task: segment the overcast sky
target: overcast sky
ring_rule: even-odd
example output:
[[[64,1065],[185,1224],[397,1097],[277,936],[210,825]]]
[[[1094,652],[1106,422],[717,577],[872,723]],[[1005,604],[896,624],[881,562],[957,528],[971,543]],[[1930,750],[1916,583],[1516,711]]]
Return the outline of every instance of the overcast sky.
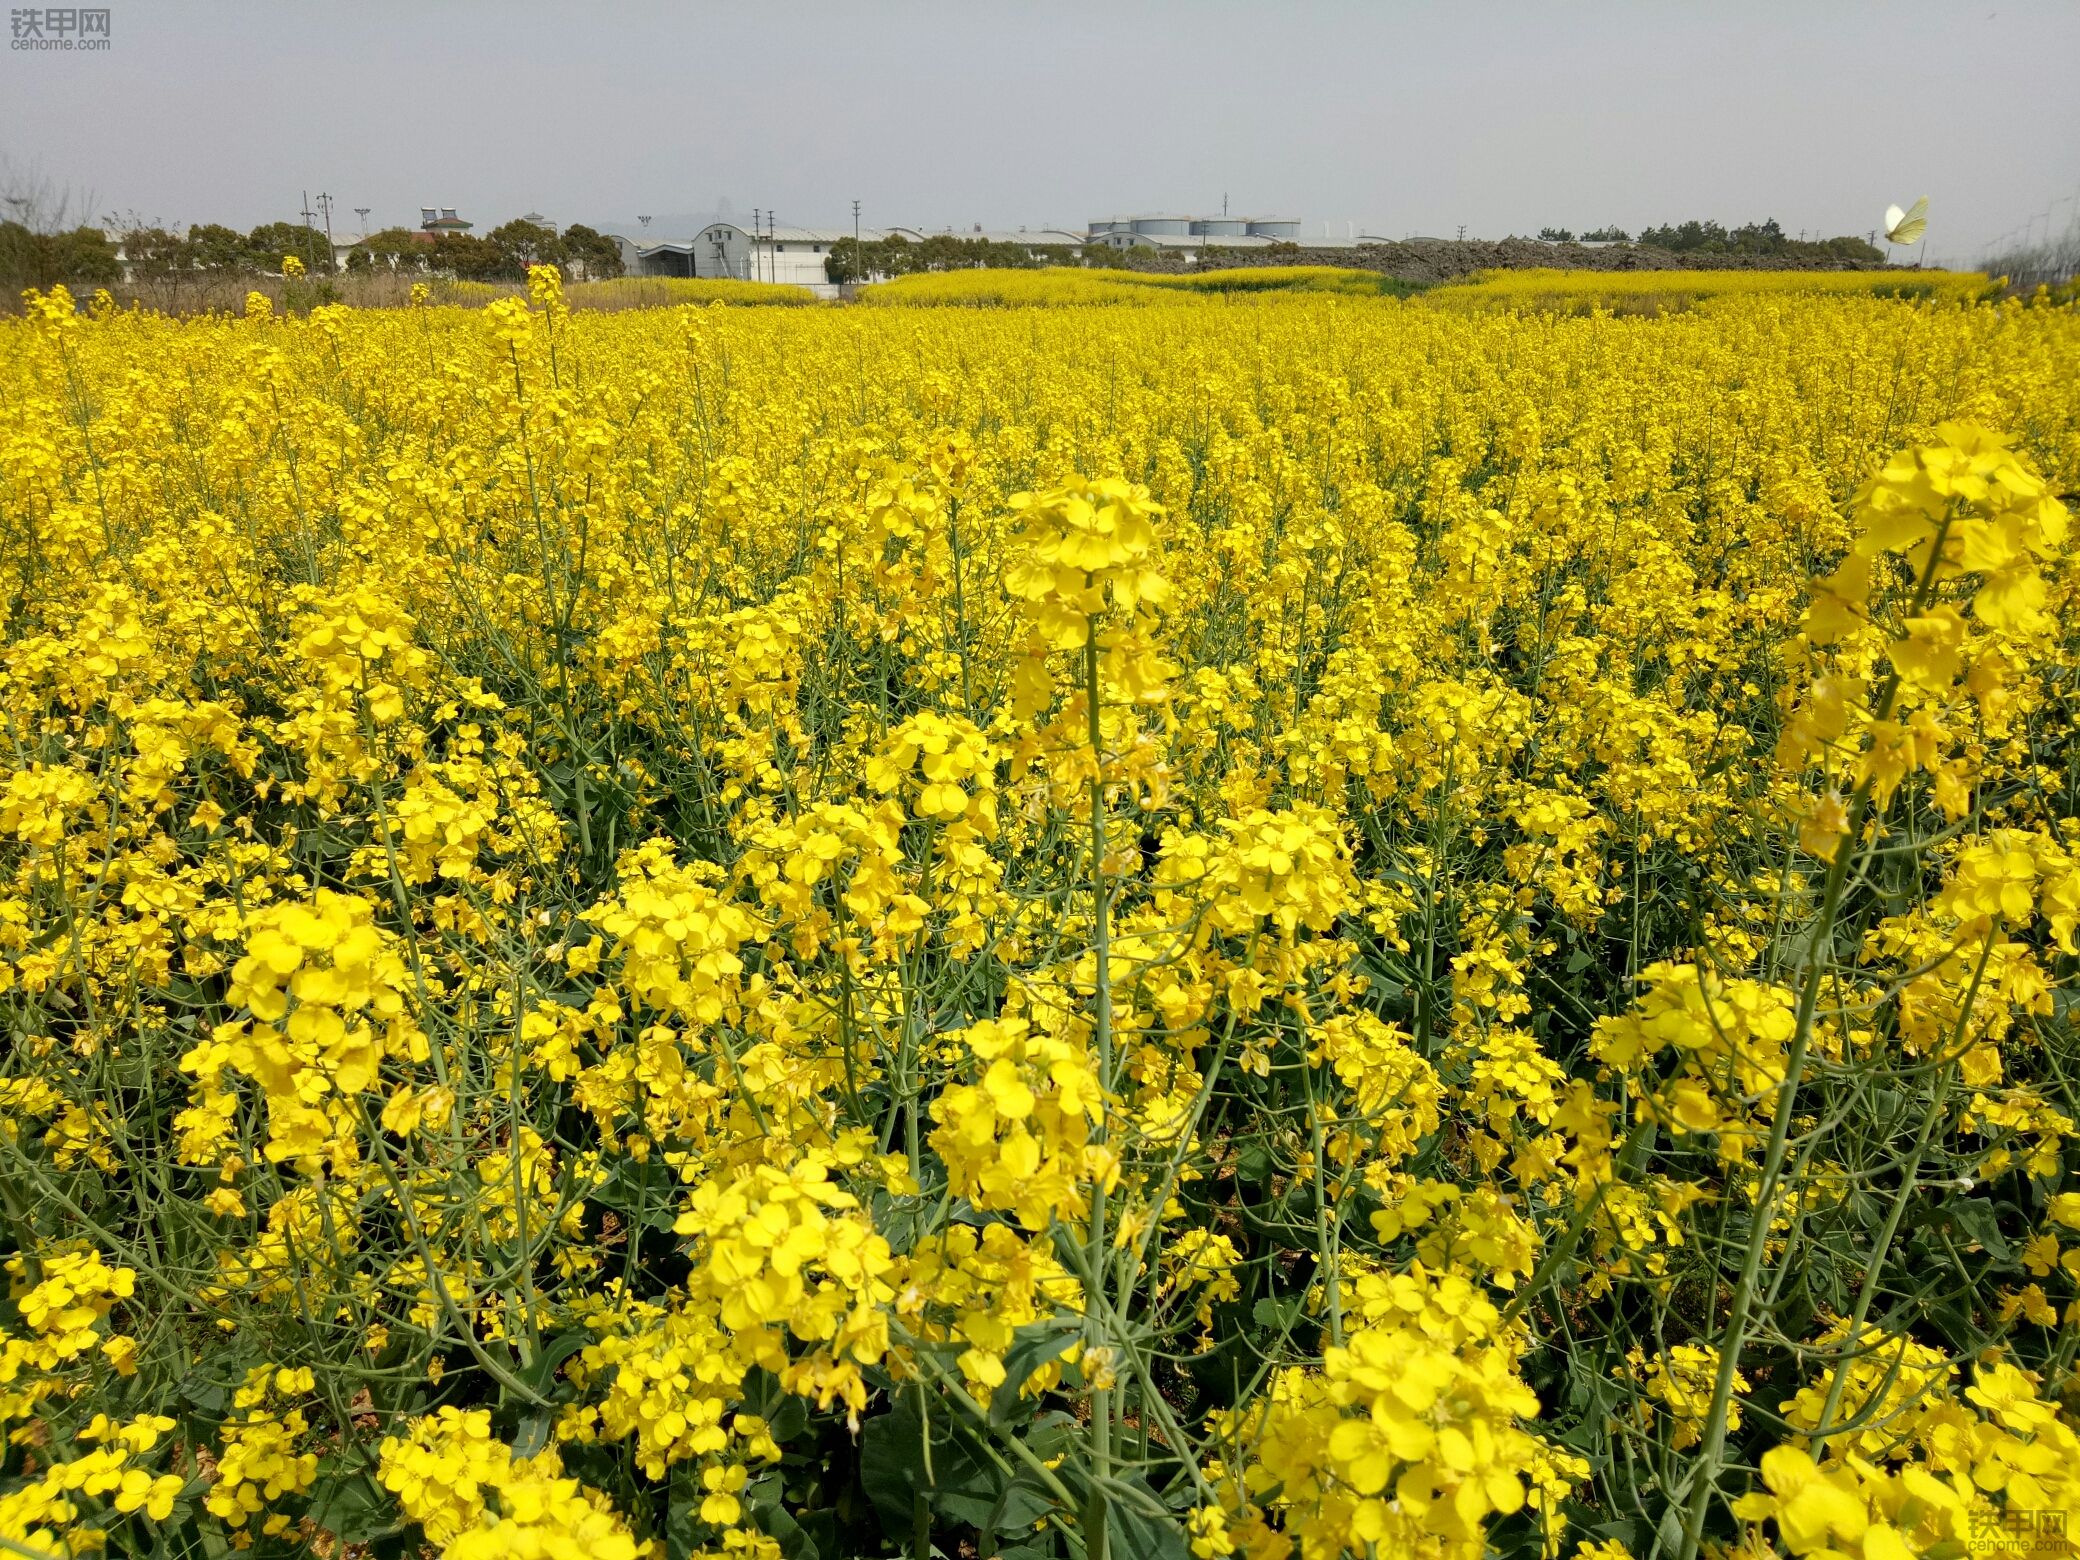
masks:
[[[0,53],[0,157],[92,196],[93,209],[172,223],[295,220],[305,191],[334,195],[334,233],[416,221],[421,204],[455,205],[482,230],[528,210],[598,224],[758,206],[795,225],[848,225],[855,196],[867,225],[1081,225],[1118,211],[1231,209],[1380,232],[1486,236],[1709,216],[1732,224],[1774,216],[1790,231],[1867,232],[1889,202],[1931,195],[1930,257],[1965,260],[2048,206],[2063,228],[2080,190],[2080,0],[1725,0],[1543,0],[1525,4],[1179,0],[967,0],[538,4],[525,0],[109,0],[111,46],[104,54]]]

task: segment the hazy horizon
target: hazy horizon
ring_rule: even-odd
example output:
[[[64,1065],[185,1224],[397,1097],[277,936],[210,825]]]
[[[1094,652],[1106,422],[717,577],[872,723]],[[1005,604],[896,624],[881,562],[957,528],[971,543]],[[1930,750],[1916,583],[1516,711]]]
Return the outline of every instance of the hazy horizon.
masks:
[[[1701,7],[1629,1],[1589,7],[1299,4],[1262,12],[1231,3],[966,7],[926,0],[869,9],[803,2],[777,14],[634,3],[608,11],[454,0],[430,14],[383,0],[348,10],[227,0],[111,0],[109,49],[93,55],[9,52],[0,61],[0,155],[68,190],[93,213],[169,224],[297,221],[305,194],[331,193],[335,234],[416,223],[422,204],[454,205],[482,231],[526,211],[613,227],[656,213],[652,231],[717,208],[775,210],[782,224],[850,227],[855,197],[867,227],[1070,227],[1124,210],[1232,210],[1300,218],[1309,232],[1500,236],[1542,228],[1775,219],[1791,234],[1869,233],[1889,202],[1932,197],[1927,259],[1967,262],[2047,208],[2051,230],[2073,220],[2080,183],[2080,96],[2063,77],[2080,53],[2080,7],[2066,1]]]

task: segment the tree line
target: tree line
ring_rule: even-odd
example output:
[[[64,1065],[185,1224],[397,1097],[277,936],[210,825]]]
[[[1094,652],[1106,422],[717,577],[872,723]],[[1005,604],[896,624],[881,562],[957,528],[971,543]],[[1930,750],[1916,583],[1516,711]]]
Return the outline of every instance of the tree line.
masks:
[[[382,268],[436,271],[475,280],[522,280],[529,265],[553,264],[575,277],[591,280],[613,278],[623,273],[623,261],[616,240],[582,224],[572,224],[561,231],[515,218],[481,237],[454,232],[429,235],[397,226],[370,235],[348,252],[346,267],[350,272]]]
[[[559,231],[524,221],[507,222],[480,238],[464,233],[426,234],[399,227],[383,230],[355,243],[338,266],[324,233],[306,224],[270,221],[244,233],[221,224],[199,223],[180,231],[141,222],[115,229],[87,224],[62,229],[10,219],[0,222],[0,287],[9,292],[56,285],[107,286],[125,279],[159,283],[281,272],[285,258],[295,256],[311,275],[384,269],[488,280],[520,280],[530,264],[553,264],[585,280],[619,276],[624,268],[616,241],[580,223]]]
[[[1611,226],[1582,231],[1578,239],[1584,242],[1631,242],[1679,253],[1829,260],[1882,261],[1885,254],[1865,238],[1852,235],[1810,239],[1788,237],[1778,222],[1771,219],[1730,229],[1715,220],[1693,220],[1644,228],[1634,241],[1623,228]],[[1577,242],[1577,234],[1563,226],[1541,228],[1538,238],[1552,242]]]
[[[580,223],[560,231],[516,218],[480,236],[389,227],[354,243],[337,266],[324,233],[308,224],[274,221],[245,232],[205,222],[182,231],[138,222],[119,228],[84,224],[68,228],[11,219],[0,222],[0,288],[11,294],[28,287],[111,285],[125,279],[177,286],[187,280],[279,273],[285,257],[296,256],[311,275],[392,271],[490,281],[523,279],[529,264],[555,264],[575,278],[602,279],[622,275],[623,263],[616,240]],[[981,267],[1018,269],[1077,264],[1088,257],[1083,246],[935,234],[913,242],[898,235],[833,243],[825,265],[830,281],[844,283],[923,272]],[[1809,240],[1789,238],[1774,219],[1729,229],[1718,222],[1693,220],[1643,229],[1635,239],[1623,228],[1541,228],[1539,238],[1554,242],[1632,243],[1702,257],[1729,255],[1834,261],[1881,261],[1884,253],[1856,235]],[[1095,255],[1108,263],[1122,263],[1110,250]]]
[[[1068,244],[1028,244],[1022,241],[982,239],[939,233],[914,242],[897,235],[865,240],[842,239],[833,244],[825,262],[829,281],[840,284],[931,271],[971,268],[1027,269],[1077,264],[1083,256],[1083,246]]]

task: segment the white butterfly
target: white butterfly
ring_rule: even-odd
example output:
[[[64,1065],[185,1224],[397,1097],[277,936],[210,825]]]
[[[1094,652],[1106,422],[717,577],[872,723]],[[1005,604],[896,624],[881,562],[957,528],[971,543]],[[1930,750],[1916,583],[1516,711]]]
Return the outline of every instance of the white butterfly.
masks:
[[[1885,214],[1886,241],[1909,246],[1922,238],[1927,225],[1928,198],[1924,195],[1916,200],[1909,210],[1904,211],[1897,205],[1889,206]]]

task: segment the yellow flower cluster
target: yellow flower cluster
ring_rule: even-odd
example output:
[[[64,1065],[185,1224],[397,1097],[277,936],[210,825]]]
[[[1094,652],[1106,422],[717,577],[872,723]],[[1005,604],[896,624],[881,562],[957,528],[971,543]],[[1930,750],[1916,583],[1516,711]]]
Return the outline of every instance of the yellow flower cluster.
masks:
[[[1230,1477],[1228,1531],[1250,1553],[1283,1551],[1266,1523],[1274,1514],[1307,1558],[1373,1551],[1471,1557],[1484,1553],[1488,1519],[1548,1505],[1586,1470],[1579,1460],[1544,1445],[1518,1425],[1539,1406],[1515,1369],[1520,1340],[1501,1326],[1499,1311],[1478,1289],[1451,1275],[1435,1277],[1418,1264],[1405,1274],[1361,1279],[1356,1326],[1345,1345],[1325,1349],[1320,1372],[1286,1372],[1272,1382],[1262,1403],[1239,1417],[1228,1433],[1254,1447],[1252,1461]]]
[[[153,1471],[146,1461],[176,1424],[166,1415],[146,1414],[116,1420],[98,1410],[74,1426],[69,1447],[53,1431],[71,1402],[88,1397],[109,1377],[128,1378],[136,1373],[137,1340],[108,1326],[111,1313],[137,1292],[133,1269],[112,1267],[90,1249],[51,1247],[11,1255],[6,1262],[12,1307],[24,1334],[0,1325],[0,1428],[10,1445],[35,1448],[32,1465],[0,1491],[0,1544],[22,1552],[67,1557],[101,1553],[113,1528],[134,1514],[164,1522],[188,1484],[178,1474]]]
[[[164,1415],[147,1415],[115,1425],[99,1414],[78,1432],[78,1441],[106,1443],[67,1459],[47,1461],[39,1474],[0,1496],[0,1539],[18,1552],[65,1557],[90,1555],[102,1551],[108,1533],[100,1524],[140,1513],[151,1522],[165,1522],[188,1482],[175,1473],[154,1474],[139,1461],[157,1447],[176,1421]]]
[[[1030,1232],[1045,1232],[1057,1217],[1075,1218],[1083,1214],[1090,1169],[1087,1159],[1091,1123],[1101,1112],[1100,1088],[1087,1053],[1064,1038],[1034,1031],[1025,1019],[982,1020],[959,1033],[958,1040],[975,1060],[978,1082],[949,1086],[931,1105],[938,1125],[929,1142],[947,1168],[950,1188],[982,1209],[1011,1211]]]
[[[271,1537],[287,1531],[292,1521],[282,1507],[285,1498],[306,1493],[315,1481],[319,1457],[309,1446],[311,1427],[303,1407],[295,1401],[311,1393],[316,1382],[310,1369],[261,1366],[253,1368],[233,1398],[233,1414],[224,1421],[216,1475],[206,1499],[207,1510],[235,1532],[252,1524]]]
[[[529,1560],[632,1560],[646,1552],[600,1495],[562,1474],[553,1450],[522,1459],[491,1436],[489,1412],[446,1409],[411,1423],[405,1435],[386,1437],[380,1447],[380,1483],[395,1494],[402,1514],[418,1524],[444,1560],[491,1560],[499,1555]]]
[[[1791,1555],[1836,1555],[1885,1560],[1976,1545],[1989,1553],[2069,1553],[2071,1524],[2080,1513],[2080,1435],[2055,1404],[2044,1400],[2033,1377],[2010,1364],[1980,1366],[1959,1400],[1930,1381],[1934,1393],[1893,1424],[1888,1446],[1876,1456],[1845,1452],[1820,1461],[1799,1445],[1778,1446],[1761,1456],[1761,1489],[1733,1503],[1737,1517],[1768,1526]]]

